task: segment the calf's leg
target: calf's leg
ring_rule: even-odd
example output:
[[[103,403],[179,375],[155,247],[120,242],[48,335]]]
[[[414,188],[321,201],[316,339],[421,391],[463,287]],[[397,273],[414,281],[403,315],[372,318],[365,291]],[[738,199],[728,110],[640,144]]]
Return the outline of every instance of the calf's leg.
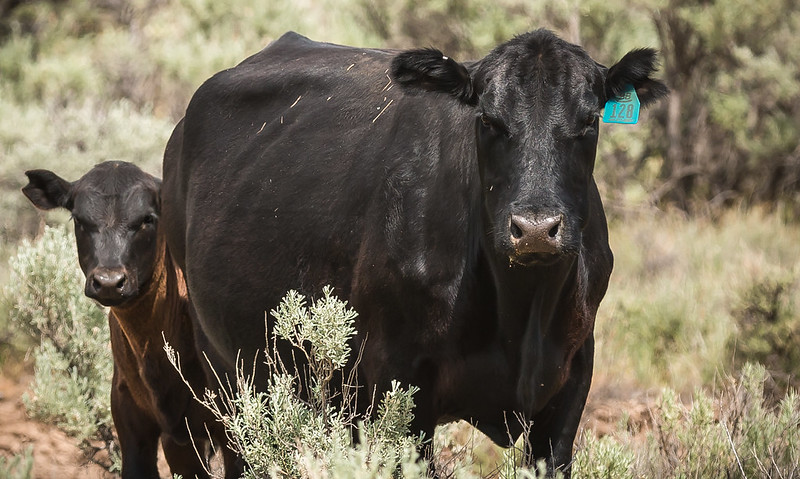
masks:
[[[115,366],[114,379],[111,395],[111,403],[112,415],[117,432],[122,460],[122,468],[121,475],[123,479],[148,478],[159,479],[157,465],[157,452],[160,430],[156,422],[148,412],[138,407],[130,393],[129,389],[125,383],[117,380],[117,372]]]

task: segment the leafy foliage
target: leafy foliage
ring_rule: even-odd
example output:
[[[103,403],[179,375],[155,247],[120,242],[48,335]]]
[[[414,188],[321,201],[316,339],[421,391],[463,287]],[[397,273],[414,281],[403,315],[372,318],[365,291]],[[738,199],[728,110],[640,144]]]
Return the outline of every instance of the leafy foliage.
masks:
[[[0,477],[7,479],[28,479],[32,477],[33,459],[33,446],[28,446],[23,452],[10,458],[6,458],[0,455]]]
[[[790,392],[774,410],[769,407],[770,398],[764,396],[764,385],[769,377],[763,367],[747,363],[739,380],[729,378],[722,390],[713,397],[701,390],[695,391],[690,405],[685,405],[673,390],[668,389],[663,392],[657,406],[651,411],[652,423],[646,435],[646,440],[623,433],[597,438],[591,432],[584,437],[577,453],[574,473],[578,477],[600,477],[614,479],[641,477],[677,478],[696,477],[774,477],[800,478],[800,405],[795,392]]]
[[[800,295],[800,289],[795,281],[790,277],[781,278],[772,277],[755,281],[746,288],[738,304],[732,312],[739,330],[738,334],[730,338],[728,347],[738,367],[750,362],[760,363],[770,370],[776,382],[773,392],[780,398],[790,386],[796,389],[800,384],[800,380],[794,372],[800,370],[800,317],[797,310],[797,299]]]
[[[104,310],[85,297],[82,290],[83,278],[77,264],[73,240],[65,228],[47,228],[40,239],[32,243],[24,242],[18,254],[10,261],[11,279],[4,293],[12,300],[11,320],[19,329],[41,340],[35,352],[35,372],[31,395],[24,398],[29,413],[40,420],[54,424],[80,441],[85,451],[92,456],[99,450],[90,443],[99,439],[112,454],[115,450],[110,405],[112,366],[107,318]]]
[[[264,393],[264,387],[255,387],[254,379],[241,370],[236,376],[236,391],[229,391],[223,383],[219,391],[206,390],[202,398],[196,397],[225,425],[232,448],[242,456],[248,465],[246,477],[281,477],[304,478],[327,477],[393,477],[396,471],[403,471],[404,477],[423,477],[427,466],[418,460],[417,450],[423,438],[411,436],[409,429],[413,416],[413,395],[418,389],[412,386],[404,388],[396,381],[384,394],[373,417],[368,417],[357,423],[352,413],[355,384],[345,383],[340,393],[344,399],[338,408],[331,399],[334,393],[330,380],[347,364],[350,353],[349,339],[355,334],[354,323],[356,313],[332,294],[332,288],[325,287],[322,296],[307,307],[305,296],[291,290],[271,313],[275,318],[273,345],[278,338],[288,342],[307,359],[308,371],[304,374],[285,364],[275,351],[266,362],[272,375]],[[167,354],[174,365],[180,370],[179,359],[168,345]],[[358,429],[359,443],[353,444],[351,431]],[[311,384],[308,394],[301,394],[301,384]]]
[[[797,147],[800,130],[796,119],[800,113],[800,88],[797,81],[800,70],[800,58],[796,49],[790,46],[797,38],[800,13],[792,0],[768,0],[755,7],[745,0],[696,2],[680,0],[657,0],[652,3],[652,17],[664,56],[665,78],[674,93],[666,108],[666,115],[660,119],[665,129],[658,139],[665,153],[660,174],[662,183],[655,195],[660,199],[671,201],[686,209],[695,210],[741,202],[763,202],[788,201],[797,211],[800,176],[800,151]]]

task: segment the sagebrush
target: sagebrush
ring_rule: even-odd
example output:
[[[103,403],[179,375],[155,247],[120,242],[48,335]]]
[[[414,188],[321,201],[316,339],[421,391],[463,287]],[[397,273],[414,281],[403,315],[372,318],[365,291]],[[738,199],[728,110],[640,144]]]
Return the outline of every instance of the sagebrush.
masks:
[[[10,260],[11,279],[4,292],[11,303],[10,319],[17,328],[39,341],[34,352],[34,377],[30,393],[23,397],[28,413],[41,421],[54,424],[77,439],[86,453],[108,469],[115,469],[116,441],[113,434],[110,401],[111,380],[113,368],[106,311],[83,295],[83,275],[78,266],[74,243],[71,233],[64,228],[46,227],[42,236],[34,242],[23,242],[17,255]],[[108,456],[97,456],[104,449]]]
[[[393,383],[391,389],[383,394],[374,415],[361,417],[355,413],[353,402],[356,385],[345,379],[341,387],[331,384],[331,379],[340,375],[352,352],[348,341],[355,335],[354,322],[357,313],[332,294],[332,288],[325,287],[322,297],[307,305],[305,296],[291,290],[271,313],[275,319],[274,336],[266,339],[265,347],[271,347],[273,353],[266,355],[270,378],[267,385],[257,385],[247,371],[238,371],[235,390],[229,390],[225,381],[220,381],[219,390],[208,389],[195,397],[225,425],[231,447],[249,464],[244,475],[248,478],[276,477],[299,478],[334,477],[349,478],[357,477],[392,478],[402,470],[402,477],[424,477],[428,466],[419,457],[417,451],[424,438],[412,435],[409,427],[413,418],[413,396],[417,388]],[[305,360],[286,365],[274,349],[278,341],[287,341]],[[174,365],[180,370],[180,359],[168,344],[165,348]],[[342,395],[336,402],[334,395]]]

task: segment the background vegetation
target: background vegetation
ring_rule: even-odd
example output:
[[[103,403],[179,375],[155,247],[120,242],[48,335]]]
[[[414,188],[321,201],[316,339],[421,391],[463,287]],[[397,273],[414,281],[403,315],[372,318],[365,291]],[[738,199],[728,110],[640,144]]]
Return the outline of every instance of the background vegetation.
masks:
[[[23,239],[42,234],[44,224],[67,224],[65,213],[39,214],[20,193],[26,168],[48,168],[69,179],[75,179],[92,165],[109,158],[132,161],[158,176],[164,144],[194,90],[212,73],[234,65],[289,29],[318,40],[377,47],[437,46],[456,59],[476,58],[516,33],[542,26],[584,46],[596,60],[609,66],[631,48],[650,45],[662,50],[662,76],[672,89],[670,98],[646,112],[638,126],[603,125],[596,173],[607,207],[617,265],[597,322],[596,391],[621,398],[640,390],[654,402],[653,411],[671,411],[668,418],[704,421],[712,428],[724,423],[726,398],[736,397],[725,386],[751,360],[767,367],[765,411],[790,418],[797,401],[783,394],[798,382],[800,327],[800,77],[800,6],[796,0],[767,0],[757,3],[741,0],[558,0],[537,3],[518,0],[231,0],[0,0],[0,285],[17,284],[7,264]],[[4,369],[41,340],[9,322],[16,293],[0,306],[0,363]],[[604,450],[611,470],[642,471],[643,453],[622,449],[630,421],[611,439],[586,436],[581,447]],[[670,439],[687,434],[655,428],[665,452]],[[672,406],[657,405],[660,389],[675,390]],[[476,448],[475,453],[497,459],[498,452]],[[710,401],[713,415],[701,408]],[[786,468],[783,478],[798,473]],[[672,463],[686,462],[677,454]]]

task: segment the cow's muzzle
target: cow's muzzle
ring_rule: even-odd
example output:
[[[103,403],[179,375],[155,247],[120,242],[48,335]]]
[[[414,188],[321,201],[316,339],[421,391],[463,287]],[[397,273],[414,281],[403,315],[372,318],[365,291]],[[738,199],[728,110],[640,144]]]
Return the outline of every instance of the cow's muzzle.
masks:
[[[116,306],[121,304],[132,297],[134,293],[129,275],[124,268],[97,268],[87,275],[85,287],[85,296],[96,300],[105,306]]]
[[[514,262],[525,265],[534,264],[546,264],[554,262],[564,251],[564,214],[542,216],[518,214],[511,214],[509,221],[509,238],[512,249],[510,259]]]

